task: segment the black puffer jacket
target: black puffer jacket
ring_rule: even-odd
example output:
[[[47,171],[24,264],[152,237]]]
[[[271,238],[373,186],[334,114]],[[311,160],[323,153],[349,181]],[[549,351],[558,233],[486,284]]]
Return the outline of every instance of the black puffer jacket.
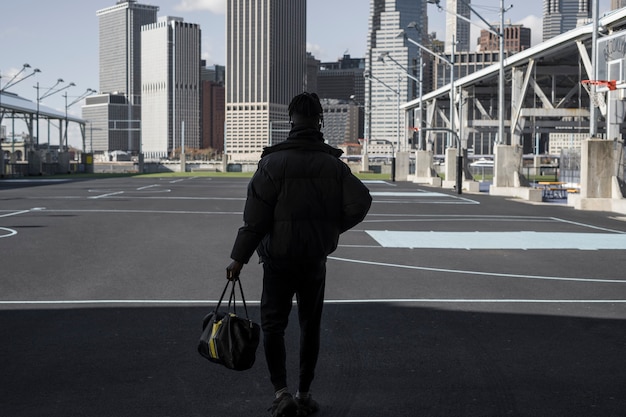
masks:
[[[325,144],[321,133],[315,129],[302,129],[293,128],[287,141],[265,149],[255,174],[249,183],[244,215],[244,226],[240,227],[230,258],[246,264],[256,248],[261,259],[294,262],[322,260],[336,249],[340,234],[362,221],[369,210],[372,200],[368,190],[339,158],[343,151]]]

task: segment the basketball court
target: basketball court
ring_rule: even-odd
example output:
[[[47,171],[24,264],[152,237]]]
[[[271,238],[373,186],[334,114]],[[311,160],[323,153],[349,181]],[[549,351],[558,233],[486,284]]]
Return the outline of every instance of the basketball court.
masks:
[[[342,236],[339,248],[329,259],[321,354],[313,394],[323,407],[318,416],[453,416],[620,415],[626,407],[623,352],[626,345],[626,259],[626,222],[613,213],[579,211],[557,204],[533,204],[480,194],[458,194],[404,182],[369,181],[374,202],[366,220]],[[4,372],[0,402],[6,416],[266,416],[272,394],[261,346],[253,369],[243,372],[229,371],[206,361],[195,351],[203,316],[212,309],[225,283],[225,270],[236,231],[241,224],[247,179],[143,177],[71,181],[0,181],[0,290],[0,327],[3,337],[1,365]],[[258,321],[262,270],[255,255],[241,275],[252,318]],[[288,339],[290,380],[295,391],[298,341],[294,308]]]

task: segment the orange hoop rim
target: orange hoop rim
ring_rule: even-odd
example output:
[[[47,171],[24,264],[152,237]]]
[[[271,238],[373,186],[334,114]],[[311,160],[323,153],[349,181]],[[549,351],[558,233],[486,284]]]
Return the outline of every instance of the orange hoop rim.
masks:
[[[582,80],[581,83],[583,84],[598,85],[607,87],[610,91],[616,90],[616,80]]]

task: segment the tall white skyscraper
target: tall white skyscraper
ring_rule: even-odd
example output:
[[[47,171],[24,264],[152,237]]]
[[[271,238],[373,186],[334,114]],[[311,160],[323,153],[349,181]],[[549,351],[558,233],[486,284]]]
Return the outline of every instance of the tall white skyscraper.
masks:
[[[139,4],[134,0],[120,0],[113,6],[97,11],[99,19],[99,94],[88,97],[82,111],[82,117],[89,121],[91,151],[100,152],[120,150],[138,153],[140,145],[140,115],[141,61],[141,26],[147,24],[156,22],[159,8],[155,6]]]
[[[366,80],[365,91],[365,105],[369,113],[369,143],[368,148],[369,154],[391,154],[393,145],[393,151],[407,151],[406,138],[409,132],[405,123],[404,113],[398,106],[417,97],[419,84],[406,76],[407,72],[414,77],[419,77],[419,48],[398,35],[403,29],[409,37],[423,45],[427,45],[428,40],[426,0],[371,0],[365,69]],[[416,28],[409,28],[409,23],[416,23]]]
[[[470,0],[446,0],[446,9],[455,13],[447,13],[446,15],[445,54],[451,54],[453,50],[452,46],[454,45],[454,51],[458,52],[470,50],[470,23],[463,19],[458,18],[457,15],[470,19],[471,15],[471,11],[468,4],[471,4]]]
[[[142,151],[147,158],[159,158],[168,156],[173,150],[179,150],[184,142],[184,148],[199,148],[200,140],[200,76],[201,32],[198,24],[186,23],[181,18],[171,17],[163,17],[156,23],[143,26],[141,36],[141,89]]]
[[[580,24],[586,24],[592,16],[592,0],[544,0],[543,13],[543,42],[560,34],[575,28]]]
[[[233,161],[258,160],[264,147],[285,140],[289,128],[287,106],[292,98],[304,90],[306,75],[306,0],[227,0],[226,47],[226,107],[225,152]]]

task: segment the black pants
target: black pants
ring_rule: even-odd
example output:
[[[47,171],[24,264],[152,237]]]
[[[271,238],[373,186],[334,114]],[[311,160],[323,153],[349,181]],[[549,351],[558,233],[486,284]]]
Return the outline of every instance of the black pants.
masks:
[[[284,335],[292,305],[293,296],[296,295],[298,306],[298,314],[300,329],[300,369],[298,390],[302,392],[308,392],[313,379],[318,357],[320,344],[320,325],[322,313],[325,286],[326,260],[304,264],[290,264],[280,263],[264,260],[263,290],[261,304],[261,321],[264,337],[264,349],[272,383],[276,391],[287,387],[286,354]]]

